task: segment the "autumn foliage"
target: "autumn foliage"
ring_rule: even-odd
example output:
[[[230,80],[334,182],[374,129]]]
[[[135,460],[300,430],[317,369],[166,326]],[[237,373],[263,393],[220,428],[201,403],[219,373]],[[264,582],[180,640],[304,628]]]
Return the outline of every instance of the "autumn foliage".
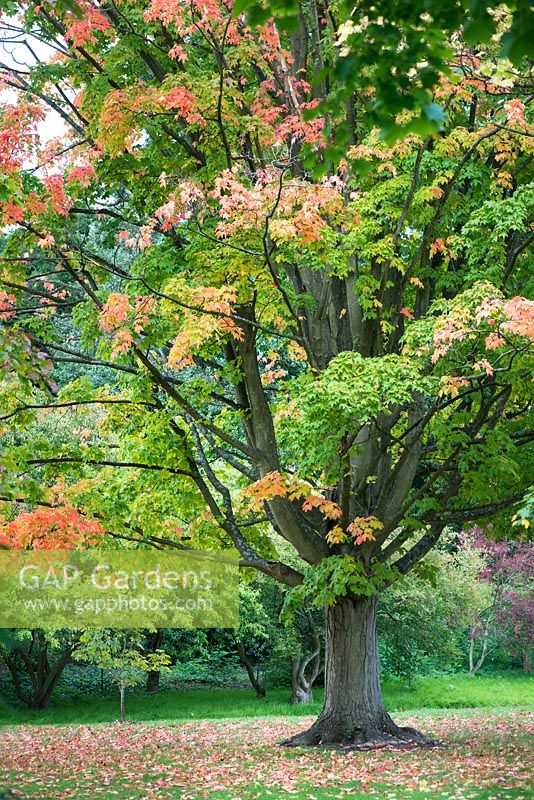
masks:
[[[54,508],[39,507],[32,511],[23,511],[10,521],[0,519],[0,545],[14,550],[68,550],[78,548],[84,548],[96,545],[101,541],[105,533],[103,526],[97,521],[89,519],[72,506],[64,505]]]

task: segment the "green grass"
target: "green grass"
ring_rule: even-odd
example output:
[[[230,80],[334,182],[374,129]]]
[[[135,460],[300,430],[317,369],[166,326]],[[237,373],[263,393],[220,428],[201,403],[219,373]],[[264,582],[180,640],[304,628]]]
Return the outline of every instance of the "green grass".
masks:
[[[442,800],[452,800],[455,796],[464,800],[528,800],[523,788],[501,790],[496,794],[495,789],[471,789],[467,793],[457,794],[457,787],[453,784],[442,786],[435,794],[427,788],[419,790],[415,789],[403,789],[393,784],[386,784],[376,783],[372,786],[373,796],[385,800],[428,800],[432,797]],[[361,791],[354,784],[346,784],[333,788],[318,788],[313,786],[303,787],[292,796],[298,800],[354,800],[369,800],[370,795],[367,790]],[[240,800],[282,800],[287,797],[287,792],[283,790],[278,791],[270,789],[266,790],[258,787],[241,790]],[[236,800],[235,792],[215,792],[210,794],[209,800]]]
[[[322,690],[315,690],[315,703],[305,707],[288,705],[289,691],[285,688],[270,691],[266,700],[257,700],[252,690],[243,689],[183,690],[175,689],[149,695],[142,691],[127,695],[127,715],[131,721],[170,721],[233,718],[313,715],[319,711],[322,703]],[[430,709],[494,708],[498,707],[527,708],[534,706],[534,679],[518,673],[506,673],[471,677],[467,675],[452,675],[418,678],[410,690],[399,681],[385,680],[383,686],[386,706],[391,712],[412,711]],[[29,711],[23,707],[14,708],[0,702],[0,724],[54,724],[111,722],[117,718],[118,706],[116,699],[84,696],[75,701],[63,701],[54,703],[45,711]]]
[[[498,789],[498,795],[495,788],[472,788],[460,794],[457,784],[445,784],[435,793],[428,789],[402,788],[392,784],[373,783],[371,796],[368,789],[361,791],[356,784],[349,783],[335,787],[325,788],[304,785],[292,791],[290,796],[296,800],[350,800],[369,800],[370,796],[382,800],[429,800],[433,797],[440,800],[531,800],[532,794],[526,794],[524,788],[514,788]],[[261,800],[286,800],[288,793],[286,789],[266,788],[259,786],[239,787],[239,796],[234,790],[209,792],[209,800]],[[140,794],[132,795],[129,790],[122,791],[120,786],[113,789],[110,795],[100,793],[101,797],[117,800],[141,800]],[[55,792],[65,791],[71,797],[72,783],[59,781],[54,786]],[[25,787],[27,800],[44,800],[40,790],[34,791]],[[169,799],[178,800],[183,796],[190,800],[192,794],[173,791]],[[8,795],[9,800],[15,800],[15,796]],[[196,794],[198,800],[203,796]],[[0,793],[0,800],[4,797]]]

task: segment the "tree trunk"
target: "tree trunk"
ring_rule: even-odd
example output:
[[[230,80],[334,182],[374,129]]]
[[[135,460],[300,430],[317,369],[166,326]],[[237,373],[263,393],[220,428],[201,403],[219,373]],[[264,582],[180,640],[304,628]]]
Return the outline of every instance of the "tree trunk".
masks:
[[[259,675],[255,673],[254,667],[246,652],[245,648],[242,642],[236,641],[236,645],[239,658],[247,673],[249,680],[255,691],[258,699],[264,699],[266,695],[265,689],[259,678]]]
[[[34,695],[32,697],[27,706],[32,710],[43,710],[47,708],[51,699],[52,689],[48,691],[44,691]]]
[[[21,648],[17,648],[11,653],[3,658],[11,674],[16,695],[30,710],[42,710],[47,708],[55,687],[72,655],[72,648],[70,648],[58,658],[56,662],[50,665],[46,652],[47,646],[43,638],[39,639],[34,631],[34,642],[39,641],[41,649],[37,658],[33,658]],[[31,683],[31,692],[23,691],[21,677],[23,673],[28,677]]]
[[[42,710],[48,707],[52,694],[56,684],[59,679],[62,669],[59,671],[55,671],[35,690],[28,707],[34,710]]]
[[[147,673],[146,692],[151,693],[157,692],[159,690],[160,678],[160,670],[151,670]]]
[[[146,691],[150,693],[159,691],[161,671],[159,670],[150,670],[147,675]],[[157,651],[163,644],[165,632],[163,628],[158,628],[150,640],[150,652],[153,653]]]
[[[312,652],[294,659],[292,665],[292,694],[290,700],[290,704],[305,704],[313,702],[313,685],[318,675],[320,667],[320,657],[321,645],[318,631],[312,614],[308,612],[308,619],[312,634],[313,650]]]
[[[119,684],[120,696],[120,715],[121,723],[125,723],[126,719],[125,710],[125,685],[124,680],[121,679]]]
[[[490,622],[486,621],[482,633],[482,649],[479,657],[476,661],[474,656],[476,646],[477,630],[475,626],[471,627],[470,639],[469,662],[469,670],[470,674],[475,675],[482,667],[485,661],[488,650],[489,636],[490,632],[489,623]]]
[[[290,704],[305,704],[313,702],[312,682],[307,680],[304,673],[307,659],[302,657],[293,660],[292,667],[292,692],[290,700]]]
[[[291,746],[316,745],[337,746],[362,749],[384,746],[430,745],[434,744],[416,730],[397,726],[386,712],[381,695],[379,660],[376,631],[377,597],[340,597],[336,604],[326,609],[325,698],[322,712],[311,728],[284,743]]]
[[[532,650],[531,646],[527,646],[523,654],[523,672],[529,674],[533,671],[532,663]]]
[[[35,687],[31,708],[38,710],[47,708],[55,687],[62,674],[65,667],[71,658],[72,651],[70,650],[58,658],[57,662],[50,667],[47,660],[47,670],[45,674],[40,676],[41,678],[37,687]]]

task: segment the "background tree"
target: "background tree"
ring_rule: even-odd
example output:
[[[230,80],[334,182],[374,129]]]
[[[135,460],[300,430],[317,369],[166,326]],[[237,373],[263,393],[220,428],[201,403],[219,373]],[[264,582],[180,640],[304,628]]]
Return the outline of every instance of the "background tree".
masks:
[[[492,586],[478,579],[486,564],[482,555],[475,547],[459,547],[456,536],[448,534],[435,551],[428,554],[421,564],[420,575],[411,573],[384,593],[379,611],[378,622],[379,639],[381,646],[381,664],[385,672],[403,678],[409,685],[417,675],[430,671],[454,671],[466,666],[465,634],[478,624],[480,615],[493,605],[494,596]]]
[[[162,650],[165,638],[165,629],[159,628],[150,635],[148,646],[151,652]],[[161,672],[159,669],[149,670],[147,675],[146,690],[148,692],[154,692],[158,691],[160,683]]]
[[[292,690],[290,704],[304,704],[313,702],[313,686],[320,672],[322,663],[321,658],[321,641],[318,624],[312,612],[308,610],[297,622],[298,636],[293,635],[292,672]]]
[[[260,663],[265,660],[265,650],[272,634],[273,622],[261,600],[261,593],[259,587],[249,584],[243,584],[240,588],[240,623],[234,637],[235,644],[240,661],[258,698],[265,698],[266,692],[263,678],[260,671]]]
[[[65,668],[72,658],[79,634],[69,631],[54,631],[32,630],[13,632],[8,640],[0,641],[0,657],[9,671],[16,697],[29,708],[37,710],[47,708],[54,690]]]
[[[65,668],[72,658],[79,636],[78,631],[47,631],[36,629],[13,632],[0,641],[0,658],[8,668],[16,697],[32,709],[43,709],[47,707],[53,692]],[[31,511],[23,510],[10,519],[0,516],[0,545],[9,549],[26,550],[54,549],[65,550],[94,545],[102,540],[104,529],[97,521],[89,519],[75,508],[65,504],[60,507],[41,506]]]
[[[371,5],[353,0],[339,0],[335,3],[323,3],[312,0],[311,8],[315,45],[320,42],[329,21],[337,28],[335,46],[325,59],[314,83],[342,81],[337,91],[319,106],[319,112],[323,113],[340,104],[352,105],[354,96],[366,96],[364,113],[381,128],[383,136],[393,138],[406,132],[431,133],[441,130],[446,119],[446,110],[436,99],[434,94],[448,59],[454,63],[455,52],[450,42],[461,28],[464,42],[475,46],[492,41],[498,43],[498,51],[508,68],[531,55],[530,44],[534,35],[534,22],[527,2],[506,2],[469,3],[464,1],[436,0],[429,11],[417,3],[400,4],[384,0]],[[273,18],[279,28],[292,32],[294,37],[303,37],[304,21],[300,0],[271,0],[259,3],[254,0],[239,0],[233,4],[235,14],[247,9],[249,25],[261,25]],[[332,132],[340,149],[350,135],[350,125],[344,125]],[[419,113],[406,124],[394,119],[395,115],[404,109],[415,110]],[[413,81],[416,71],[413,65],[418,65],[418,81]]]
[[[253,582],[242,587],[241,614],[241,625],[253,640],[258,662],[262,664],[265,685],[291,685],[291,693],[290,702],[294,704],[312,702],[312,688],[321,668],[321,655],[323,632],[316,613],[307,608],[287,615],[285,608],[289,599],[287,588],[260,574]],[[249,602],[249,592],[253,596],[254,602]]]
[[[525,672],[530,672],[532,668],[532,661],[534,606],[531,589],[532,577],[534,570],[534,548],[531,542],[492,541],[479,527],[464,534],[464,548],[477,551],[484,562],[479,572],[479,580],[492,588],[493,602],[485,608],[471,628],[470,646],[470,672],[475,673],[482,667],[487,656],[490,637],[503,644],[512,653],[521,660]]]
[[[143,641],[142,631],[134,631],[95,629],[81,633],[80,639],[73,656],[77,660],[92,664],[108,672],[118,687],[120,698],[120,718],[122,723],[126,722],[125,699],[126,689],[137,685],[146,679],[146,675],[157,670],[167,669],[170,662],[169,656],[163,650],[156,650],[152,652],[145,652]]]
[[[497,533],[508,530],[508,515],[526,493],[530,444],[532,303],[524,297],[529,291],[532,206],[532,137],[529,127],[531,87],[528,65],[503,65],[493,44],[470,51],[459,36],[452,37],[453,56],[435,86],[434,96],[448,112],[440,137],[416,131],[392,145],[381,141],[366,112],[371,88],[338,103],[345,81],[333,71],[317,82],[352,17],[342,4],[329,7],[318,28],[315,4],[302,4],[297,34],[283,33],[271,22],[256,30],[225,4],[141,2],[7,5],[7,13],[25,12],[25,24],[5,18],[2,35],[27,51],[30,70],[5,63],[2,77],[17,99],[4,105],[1,113],[4,236],[2,259],[3,422],[27,429],[41,410],[91,403],[102,410],[98,441],[82,437],[66,446],[37,439],[25,447],[6,440],[2,495],[17,502],[62,475],[69,502],[104,520],[106,530],[161,546],[238,547],[243,563],[292,587],[294,607],[308,599],[326,611],[325,706],[317,722],[292,743],[426,743],[422,734],[396,726],[385,710],[380,693],[376,622],[378,596],[397,578],[412,571],[448,527],[492,516]],[[61,142],[40,142],[37,124],[53,108],[68,128]],[[56,365],[74,362],[87,376],[66,387],[55,380]],[[392,124],[407,127],[419,116],[409,105],[391,108]],[[430,77],[424,65],[414,65],[406,98]],[[341,126],[348,130],[341,160],[329,132]],[[297,551],[294,563],[285,559],[270,530]],[[104,369],[108,381],[92,383],[90,369]]]

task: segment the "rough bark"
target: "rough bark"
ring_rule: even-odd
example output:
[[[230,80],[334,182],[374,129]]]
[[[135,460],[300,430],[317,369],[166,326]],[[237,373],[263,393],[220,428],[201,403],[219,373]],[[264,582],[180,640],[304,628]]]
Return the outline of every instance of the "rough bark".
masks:
[[[377,597],[366,598],[342,597],[326,611],[325,698],[322,712],[310,729],[283,743],[290,746],[318,745],[340,747],[351,749],[364,749],[385,746],[429,746],[435,744],[415,729],[397,726],[386,711],[382,699],[376,629]]]

